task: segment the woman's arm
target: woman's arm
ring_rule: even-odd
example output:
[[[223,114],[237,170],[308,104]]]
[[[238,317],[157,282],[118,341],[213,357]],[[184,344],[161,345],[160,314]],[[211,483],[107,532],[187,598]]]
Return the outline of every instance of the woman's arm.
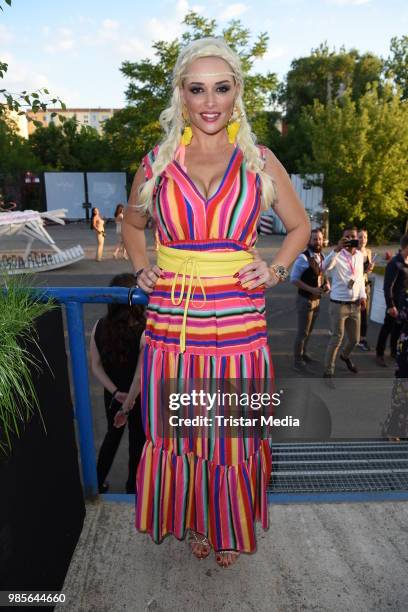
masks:
[[[91,369],[94,375],[103,386],[109,392],[113,395],[117,391],[117,387],[111,380],[106,373],[102,365],[100,354],[96,345],[95,338],[96,323],[91,333],[90,346],[90,351]]]
[[[366,248],[369,264],[367,271],[367,273],[368,273],[372,272],[375,266],[375,262],[373,262],[372,250],[370,248]]]
[[[287,234],[280,248],[275,255],[273,263],[283,265],[288,268],[295,259],[303,250],[309,241],[311,228],[310,223],[303,205],[298,196],[295,190],[288,174],[283,166],[272,152],[266,148],[266,159],[265,170],[275,181],[277,193],[277,200],[274,207],[274,210],[286,228]]]
[[[136,206],[138,203],[138,197],[139,189],[144,181],[144,171],[143,166],[140,166],[134,178],[129,198],[128,205],[125,209],[123,216],[122,229],[122,235],[125,247],[133,265],[134,271],[144,268],[148,268],[150,266],[146,251],[146,243],[144,231],[147,222],[148,216],[143,214]]]
[[[128,393],[128,398],[124,403],[122,409],[124,412],[128,412],[133,405],[135,401],[137,396],[140,392],[141,382],[141,371],[143,359],[142,360],[143,349],[145,345],[145,332],[143,332],[140,340],[139,351],[139,355],[135,372],[133,380]]]
[[[151,293],[161,273],[160,268],[156,265],[151,267],[146,252],[146,243],[144,231],[149,216],[141,213],[137,206],[139,189],[144,181],[144,171],[143,166],[140,166],[134,178],[127,208],[125,209],[124,218],[122,225],[122,235],[125,248],[132,262],[135,271],[143,269],[137,280],[138,286],[146,293]]]
[[[285,169],[276,157],[269,149],[265,149],[266,155],[265,171],[274,179],[277,192],[277,200],[273,209],[286,227],[287,234],[280,248],[274,256],[273,264],[284,265],[287,269],[304,249],[309,241],[311,228],[304,208],[297,194]],[[272,269],[264,262],[257,260],[256,267],[251,263],[240,270],[239,277],[240,281],[244,283],[251,281],[245,288],[252,289],[264,283],[269,287],[276,285],[280,281]]]
[[[141,371],[143,360],[143,349],[145,345],[145,332],[143,332],[140,341],[139,350],[139,354],[134,377],[128,392],[127,399],[123,402],[121,411],[116,414],[114,420],[114,426],[119,428],[126,423],[127,417],[135,402],[136,398],[140,394],[141,375]]]

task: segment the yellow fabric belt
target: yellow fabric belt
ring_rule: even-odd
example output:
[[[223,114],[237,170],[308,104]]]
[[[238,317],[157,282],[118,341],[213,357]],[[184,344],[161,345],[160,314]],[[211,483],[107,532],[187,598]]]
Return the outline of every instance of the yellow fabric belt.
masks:
[[[230,252],[198,251],[181,249],[159,245],[157,264],[162,270],[176,273],[172,282],[171,298],[173,305],[178,306],[183,302],[186,283],[186,277],[189,277],[184,306],[183,318],[180,335],[180,352],[185,352],[186,330],[187,315],[190,302],[194,297],[195,290],[199,285],[203,294],[203,300],[200,306],[195,306],[201,308],[206,304],[206,294],[201,277],[211,277],[232,276],[244,266],[252,262],[254,258],[252,253],[242,250]],[[180,296],[176,300],[175,291],[179,276],[181,277]]]

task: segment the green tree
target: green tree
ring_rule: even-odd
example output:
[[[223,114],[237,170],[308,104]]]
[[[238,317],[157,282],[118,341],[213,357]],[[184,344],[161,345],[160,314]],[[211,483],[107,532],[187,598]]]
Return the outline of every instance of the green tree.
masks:
[[[114,158],[111,148],[107,140],[99,135],[95,129],[89,126],[83,126],[79,129],[75,119],[68,119],[62,125],[56,126],[53,122],[46,127],[40,127],[32,134],[29,140],[32,151],[41,162],[46,170],[77,171],[97,171],[120,170],[120,162]]]
[[[404,34],[401,38],[395,37],[391,39],[390,54],[385,63],[387,76],[393,78],[401,90],[402,99],[408,99],[408,36]]]
[[[106,124],[106,135],[116,153],[125,167],[135,170],[142,155],[154,145],[161,136],[161,130],[157,119],[168,103],[171,95],[171,74],[181,47],[191,41],[206,36],[213,36],[218,34],[217,22],[213,19],[208,19],[190,11],[183,20],[186,30],[180,39],[170,42],[160,41],[153,43],[155,61],[145,59],[138,62],[122,62],[121,71],[129,81],[126,96],[129,106],[115,114]],[[263,134],[267,133],[267,124],[272,120],[265,112],[273,101],[278,83],[275,73],[268,72],[264,75],[253,72],[255,60],[263,57],[267,49],[268,37],[266,33],[259,34],[254,43],[250,41],[251,37],[249,29],[244,28],[239,20],[232,20],[220,33],[240,56],[246,77],[245,103],[250,120],[254,119],[257,131]]]
[[[280,87],[279,99],[284,111],[284,120],[286,125],[284,136],[276,141],[274,149],[288,171],[294,173],[299,172],[302,158],[312,154],[311,145],[303,126],[301,118],[307,108],[312,108],[314,101],[318,101],[323,105],[340,98],[348,89],[353,100],[358,100],[365,92],[368,86],[375,82],[380,83],[383,69],[383,61],[378,57],[369,53],[361,54],[354,48],[348,51],[342,48],[338,51],[329,49],[328,45],[325,43],[312,50],[310,55],[294,59],[284,82]]]
[[[41,169],[41,164],[32,151],[26,139],[18,135],[16,124],[8,118],[3,118],[0,118],[0,200],[9,197],[15,198],[17,202],[21,201],[23,181],[23,174],[28,171],[37,172]]]
[[[406,192],[408,185],[408,106],[400,100],[399,92],[395,93],[389,85],[380,94],[377,86],[372,86],[356,103],[353,99],[351,90],[346,92],[341,99],[325,106],[316,100],[311,112],[304,112],[302,119],[303,128],[311,142],[312,156],[303,159],[302,172],[324,173],[323,185],[325,202],[329,209],[333,238],[349,223],[366,226],[373,241],[380,242],[402,225],[407,212]]]
[[[362,55],[355,49],[347,51],[342,47],[338,53],[335,49],[331,51],[326,43],[321,45],[316,49],[312,49],[311,55],[293,60],[282,89],[280,99],[286,110],[286,120],[289,124],[299,118],[305,107],[313,105],[315,99],[324,104],[341,96],[346,89],[351,91],[353,100],[356,100],[364,94],[368,84],[380,81],[383,68],[383,60],[375,55],[368,53]]]
[[[26,139],[18,135],[16,123],[9,119],[4,118],[0,120],[0,161],[1,175],[3,179],[17,176],[22,172],[29,170],[36,172],[41,166],[39,161],[32,152]]]
[[[62,170],[61,158],[64,154],[64,137],[61,129],[55,126],[54,123],[50,123],[48,127],[38,127],[28,140],[32,151],[41,162],[46,170]]]

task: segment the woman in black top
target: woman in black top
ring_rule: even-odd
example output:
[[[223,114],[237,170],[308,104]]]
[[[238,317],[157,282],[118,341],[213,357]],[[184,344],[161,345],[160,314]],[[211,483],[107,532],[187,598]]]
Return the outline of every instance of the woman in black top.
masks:
[[[139,353],[144,344],[145,315],[143,306],[137,305],[131,307],[120,304],[109,304],[107,315],[96,322],[91,335],[91,366],[94,374],[104,387],[104,402],[108,428],[99,453],[97,465],[99,493],[107,492],[108,486],[105,480],[111,467],[125,428],[115,417],[121,411],[123,402],[127,405],[128,393],[135,376],[137,368]],[[135,402],[132,406],[127,419],[129,430],[129,466],[126,493],[135,493],[136,471],[145,440],[141,416],[140,395],[137,395]],[[118,286],[131,287],[135,284],[133,275],[127,273],[115,276],[110,283],[111,287]]]

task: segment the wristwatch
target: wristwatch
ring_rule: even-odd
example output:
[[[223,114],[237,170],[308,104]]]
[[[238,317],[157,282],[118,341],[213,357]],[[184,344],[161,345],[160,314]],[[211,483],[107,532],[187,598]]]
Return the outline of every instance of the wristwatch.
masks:
[[[286,267],[282,265],[278,264],[273,264],[269,267],[275,273],[278,278],[280,282],[285,281],[288,277],[289,273]]]

